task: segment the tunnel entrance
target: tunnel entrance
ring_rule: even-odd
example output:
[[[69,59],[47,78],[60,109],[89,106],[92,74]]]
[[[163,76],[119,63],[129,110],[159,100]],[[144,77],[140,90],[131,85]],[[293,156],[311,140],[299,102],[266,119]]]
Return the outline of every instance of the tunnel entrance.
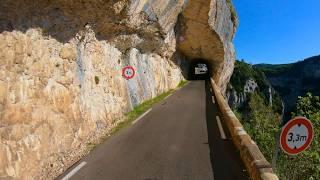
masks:
[[[189,73],[189,80],[202,80],[209,79],[211,74],[211,66],[209,62],[203,59],[192,59],[190,64]]]

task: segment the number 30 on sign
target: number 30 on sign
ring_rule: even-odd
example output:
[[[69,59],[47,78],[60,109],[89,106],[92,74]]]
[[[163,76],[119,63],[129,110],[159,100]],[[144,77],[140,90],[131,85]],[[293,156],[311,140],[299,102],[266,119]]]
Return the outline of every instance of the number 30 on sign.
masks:
[[[296,155],[300,153],[305,150],[311,145],[314,134],[312,123],[307,119],[303,117],[296,117],[288,122],[282,129],[281,135],[280,138],[280,145],[284,152],[290,155]]]

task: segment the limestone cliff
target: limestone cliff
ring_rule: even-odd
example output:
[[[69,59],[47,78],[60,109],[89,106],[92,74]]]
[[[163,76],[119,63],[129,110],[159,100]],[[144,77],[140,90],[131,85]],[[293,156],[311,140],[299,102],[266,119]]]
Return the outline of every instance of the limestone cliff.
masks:
[[[184,22],[189,26],[190,13],[197,15],[197,10],[191,7],[200,0],[109,0],[105,1],[91,0],[82,1],[72,0],[14,0],[2,0],[0,4],[0,164],[0,178],[33,179],[49,179],[60,173],[85,152],[86,143],[93,141],[113,127],[131,109],[142,102],[177,86],[180,81],[184,79],[183,74],[187,66],[188,59],[198,58],[209,59],[214,70],[213,75],[223,90],[226,86],[225,81],[229,79],[233,70],[234,52],[232,40],[235,29],[231,16],[230,7],[225,0],[202,1],[203,15],[195,19],[205,25],[199,29],[193,27],[181,29],[180,24]],[[194,31],[198,31],[203,42],[199,47],[203,49],[200,54],[192,52],[181,43],[177,51],[176,38],[186,37],[192,41]],[[133,79],[125,80],[121,75],[121,68],[127,65],[133,66],[137,73]],[[205,31],[203,38],[199,30]]]
[[[275,113],[281,114],[283,109],[282,100],[278,93],[272,86],[265,75],[261,70],[256,68],[253,66],[242,61],[236,61],[235,65],[234,72],[228,85],[228,88],[226,93],[226,97],[230,106],[234,110],[236,110],[244,115],[252,113],[249,107],[250,106],[251,96],[256,93],[263,100],[266,105],[270,105]]]
[[[230,4],[223,0],[191,0],[186,8],[183,12],[180,21],[178,33],[179,35],[179,50],[185,54],[190,60],[201,59],[208,60],[211,65],[213,77],[222,90],[222,92],[225,92],[227,85],[233,71],[235,55],[234,48],[232,42],[237,24],[237,19],[230,9]]]
[[[280,94],[284,101],[285,107],[286,119],[291,118],[291,112],[295,111],[298,96],[304,96],[308,91],[316,95],[319,95],[320,89],[319,83],[320,77],[320,55],[312,57],[305,59],[305,60],[290,64],[273,65],[269,64],[261,64],[255,65],[256,68],[264,71],[268,79],[272,85]]]

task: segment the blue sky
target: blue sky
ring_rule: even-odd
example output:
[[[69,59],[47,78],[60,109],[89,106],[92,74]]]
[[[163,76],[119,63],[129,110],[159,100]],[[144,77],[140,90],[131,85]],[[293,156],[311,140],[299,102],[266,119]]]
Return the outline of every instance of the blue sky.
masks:
[[[260,63],[266,63],[277,64],[294,62],[312,56],[320,54],[320,0],[244,0],[233,0],[235,6],[240,20],[240,24],[234,41],[238,59],[244,59],[248,62],[253,64]]]

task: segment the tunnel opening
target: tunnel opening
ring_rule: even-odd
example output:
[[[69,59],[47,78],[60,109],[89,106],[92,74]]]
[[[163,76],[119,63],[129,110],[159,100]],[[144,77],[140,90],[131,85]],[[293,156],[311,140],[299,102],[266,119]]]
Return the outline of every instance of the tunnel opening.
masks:
[[[212,67],[209,61],[204,59],[192,59],[190,63],[190,64],[188,72],[188,80],[205,80],[210,78],[211,76],[212,71],[211,67]]]

